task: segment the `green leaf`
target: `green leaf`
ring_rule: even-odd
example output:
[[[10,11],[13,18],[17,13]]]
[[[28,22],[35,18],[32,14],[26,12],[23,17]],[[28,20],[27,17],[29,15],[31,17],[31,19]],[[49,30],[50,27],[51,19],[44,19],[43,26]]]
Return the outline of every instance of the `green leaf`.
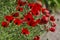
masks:
[[[60,5],[60,0],[58,0],[57,1]]]

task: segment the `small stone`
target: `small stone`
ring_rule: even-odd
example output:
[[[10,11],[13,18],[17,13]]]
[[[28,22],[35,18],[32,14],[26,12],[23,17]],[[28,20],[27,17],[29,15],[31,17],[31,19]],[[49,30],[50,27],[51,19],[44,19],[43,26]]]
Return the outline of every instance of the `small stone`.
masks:
[[[59,21],[59,19],[56,20]]]

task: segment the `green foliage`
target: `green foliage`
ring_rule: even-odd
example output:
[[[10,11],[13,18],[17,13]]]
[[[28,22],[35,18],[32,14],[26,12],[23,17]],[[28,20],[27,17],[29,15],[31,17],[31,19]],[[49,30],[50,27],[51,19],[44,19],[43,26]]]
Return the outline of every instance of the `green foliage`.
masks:
[[[60,9],[60,0],[42,0],[43,6],[45,3],[46,8],[51,11],[56,11],[56,9]]]
[[[28,2],[36,2],[36,0],[28,0]]]
[[[7,14],[12,12],[15,11],[16,4],[16,0],[8,0],[10,1],[6,0],[0,0],[0,14]]]
[[[60,0],[58,0],[57,1],[60,5]]]

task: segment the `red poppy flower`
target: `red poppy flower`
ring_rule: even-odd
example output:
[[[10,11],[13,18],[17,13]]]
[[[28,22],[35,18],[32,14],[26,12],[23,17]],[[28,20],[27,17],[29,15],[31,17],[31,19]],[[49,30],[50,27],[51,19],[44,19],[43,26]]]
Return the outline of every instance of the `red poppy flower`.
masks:
[[[19,13],[17,12],[15,13],[13,13],[12,16],[14,17],[18,17],[19,15]]]
[[[24,11],[22,10],[24,9],[20,7],[20,12]]]
[[[46,8],[42,8],[42,13],[45,14],[47,9]]]
[[[16,7],[16,10],[19,10],[20,6],[18,4]]]
[[[32,15],[33,14],[28,13],[28,14],[24,16],[26,17],[24,17],[27,22],[35,20],[34,19]]]
[[[30,33],[28,29],[26,28],[22,28],[22,34],[28,35]]]
[[[35,3],[31,10],[32,14],[36,16],[37,15],[39,15],[39,11],[41,10],[41,5],[37,3]]]
[[[35,36],[33,40],[40,40],[40,37],[39,36]]]
[[[9,23],[8,23],[4,21],[3,21],[1,25],[4,27],[8,27]]]
[[[38,3],[29,3],[28,6],[32,8],[34,8],[40,10],[41,10],[42,5]],[[37,8],[37,6],[38,6],[38,7]]]
[[[15,18],[12,16],[5,16],[5,19],[9,22],[10,22]]]
[[[34,10],[31,10],[32,14],[35,16],[39,15],[39,13],[36,9],[32,9]]]
[[[42,5],[38,3],[37,3],[36,2],[35,7],[40,11],[42,7]]]
[[[17,0],[17,4],[20,5],[20,1],[22,0]]]
[[[16,8],[16,10],[20,11],[21,13],[23,10],[23,8],[18,5]]]
[[[49,10],[45,9],[47,8],[42,8],[42,14],[46,15],[48,18],[50,15],[50,14]]]
[[[36,21],[30,21],[29,23],[28,21],[28,25],[34,27],[38,24],[37,23]]]
[[[22,22],[23,21],[17,18],[14,20],[14,22],[16,25],[20,25]]]
[[[53,22],[52,27],[56,27],[56,24],[54,23]]]
[[[47,24],[48,22],[48,17],[44,16],[42,16],[40,23],[41,24]]]
[[[44,14],[48,17],[50,16],[50,13],[48,13]]]
[[[39,23],[40,23],[41,19],[37,19],[36,22]]]
[[[52,27],[48,29],[52,32],[55,32],[55,27]]]
[[[35,3],[28,3],[28,5],[31,9],[33,7]]]
[[[51,16],[50,19],[51,21],[55,21],[55,20],[54,16]]]
[[[26,4],[26,2],[24,2],[21,0],[17,0],[17,4],[21,6],[22,6]]]

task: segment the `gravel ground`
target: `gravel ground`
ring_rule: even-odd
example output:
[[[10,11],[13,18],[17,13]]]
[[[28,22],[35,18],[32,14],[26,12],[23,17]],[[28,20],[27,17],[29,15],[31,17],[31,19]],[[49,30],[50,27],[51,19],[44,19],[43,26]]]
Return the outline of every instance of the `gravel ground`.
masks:
[[[48,40],[60,40],[60,14],[56,14],[55,16],[56,20],[56,25],[57,23],[56,30],[55,32],[49,32],[45,35],[42,35],[44,36],[40,39],[43,40],[47,40],[48,37]]]

